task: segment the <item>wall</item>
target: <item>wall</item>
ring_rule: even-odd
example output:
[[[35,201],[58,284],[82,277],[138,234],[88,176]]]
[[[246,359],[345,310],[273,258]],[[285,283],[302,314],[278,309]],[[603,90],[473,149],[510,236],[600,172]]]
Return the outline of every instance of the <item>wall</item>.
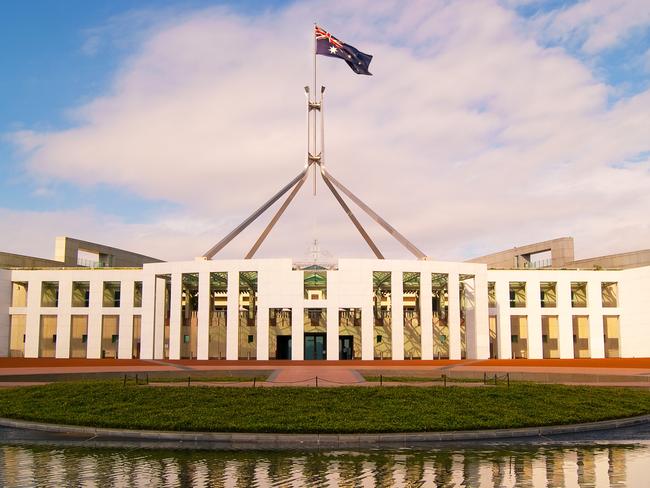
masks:
[[[0,357],[8,357],[9,349],[10,310],[11,292],[11,272],[8,270],[0,269]]]

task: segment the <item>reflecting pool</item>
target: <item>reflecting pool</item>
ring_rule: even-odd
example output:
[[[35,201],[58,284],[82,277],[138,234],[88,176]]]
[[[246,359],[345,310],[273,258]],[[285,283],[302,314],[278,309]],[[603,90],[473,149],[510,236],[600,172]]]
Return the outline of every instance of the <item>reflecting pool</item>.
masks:
[[[0,445],[0,487],[50,486],[119,487],[337,487],[633,487],[650,486],[650,443],[586,445],[585,447],[531,446],[470,449],[335,451],[316,452],[256,451],[172,451],[133,449],[91,449],[72,447],[59,448],[39,446]]]

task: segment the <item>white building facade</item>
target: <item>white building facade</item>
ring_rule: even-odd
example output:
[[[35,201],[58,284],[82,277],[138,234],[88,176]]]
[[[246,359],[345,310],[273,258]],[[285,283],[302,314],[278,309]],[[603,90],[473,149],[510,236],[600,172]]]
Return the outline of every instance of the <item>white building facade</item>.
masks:
[[[408,260],[340,259],[335,267],[296,267],[290,259],[251,259],[247,260],[203,260],[144,264],[142,268],[104,269],[65,268],[0,270],[0,356],[26,357],[152,359],[302,360],[377,359],[433,359],[650,357],[650,266],[621,270],[489,270],[485,264]]]

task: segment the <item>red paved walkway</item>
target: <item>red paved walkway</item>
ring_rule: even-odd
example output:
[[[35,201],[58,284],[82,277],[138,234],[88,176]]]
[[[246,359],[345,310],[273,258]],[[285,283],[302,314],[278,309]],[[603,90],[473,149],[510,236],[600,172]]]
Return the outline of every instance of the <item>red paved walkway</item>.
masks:
[[[268,379],[278,384],[315,385],[315,377],[319,376],[319,385],[358,384],[362,381],[361,372],[370,371],[397,376],[430,376],[492,373],[499,374],[510,373],[544,375],[543,381],[574,382],[580,383],[583,377],[585,383],[596,381],[602,384],[650,385],[650,358],[618,359],[532,360],[472,360],[456,361],[444,360],[422,361],[394,361],[390,360],[374,361],[247,361],[150,360],[15,358],[0,358],[0,376],[90,373],[182,372],[186,374],[196,371],[274,371]]]

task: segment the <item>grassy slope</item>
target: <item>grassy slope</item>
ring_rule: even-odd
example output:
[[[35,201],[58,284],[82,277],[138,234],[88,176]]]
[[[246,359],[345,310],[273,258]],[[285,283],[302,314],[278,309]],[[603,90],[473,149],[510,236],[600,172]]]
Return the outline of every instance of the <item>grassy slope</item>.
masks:
[[[509,387],[480,388],[442,387],[332,388],[277,388],[171,387],[123,386],[118,382],[97,382],[57,383],[45,386],[0,390],[0,417],[7,417],[56,423],[138,429],[239,432],[387,432],[465,430],[560,424],[592,421],[650,413],[650,392],[642,390],[546,385],[518,384]]]

